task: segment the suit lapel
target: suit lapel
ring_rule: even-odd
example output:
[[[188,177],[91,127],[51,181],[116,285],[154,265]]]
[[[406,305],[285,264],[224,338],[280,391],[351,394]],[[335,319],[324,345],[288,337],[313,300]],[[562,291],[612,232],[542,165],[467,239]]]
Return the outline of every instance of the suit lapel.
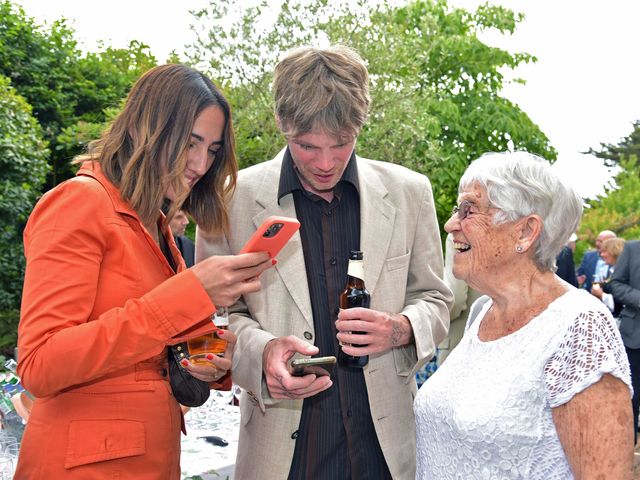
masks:
[[[358,158],[358,177],[360,198],[361,232],[360,247],[364,254],[365,282],[369,291],[373,294],[386,259],[394,227],[396,212],[396,208],[386,200],[388,192],[385,186],[381,181],[377,172],[370,167],[366,160]]]
[[[308,323],[310,328],[314,326],[310,297],[306,275],[306,270],[300,233],[296,232],[278,255],[278,262],[275,267],[283,282],[297,306]],[[253,222],[256,228],[268,217],[273,215],[297,218],[294,204],[293,195],[289,194],[283,197],[279,204],[277,200],[277,192],[282,161],[274,162],[269,171],[265,174],[264,179],[256,195],[256,201],[263,209],[253,217]],[[284,150],[278,155],[281,161]]]

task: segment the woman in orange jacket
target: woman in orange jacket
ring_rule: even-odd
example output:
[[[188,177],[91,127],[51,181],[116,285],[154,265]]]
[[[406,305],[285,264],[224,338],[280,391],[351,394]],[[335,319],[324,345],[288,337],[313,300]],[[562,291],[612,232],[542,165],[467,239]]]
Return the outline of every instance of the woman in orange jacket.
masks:
[[[190,213],[201,228],[215,233],[227,230],[226,198],[234,188],[237,171],[230,107],[213,82],[197,71],[181,65],[164,65],[146,72],[133,87],[122,112],[100,139],[92,143],[76,176],[46,193],[35,207],[23,235],[27,261],[19,333],[19,373],[25,386],[36,398],[22,443],[15,479],[104,479],[108,478],[179,479],[180,433],[183,422],[180,406],[172,394],[168,380],[167,346],[187,336],[196,336],[213,328],[210,319],[217,306],[230,306],[242,295],[260,289],[259,275],[273,264],[266,253],[211,258],[186,270],[160,207],[166,197],[171,201],[168,219],[180,208]],[[186,365],[192,376],[208,382],[219,382],[230,368],[235,338],[232,332],[223,333],[230,344],[224,357],[214,357],[209,365]]]

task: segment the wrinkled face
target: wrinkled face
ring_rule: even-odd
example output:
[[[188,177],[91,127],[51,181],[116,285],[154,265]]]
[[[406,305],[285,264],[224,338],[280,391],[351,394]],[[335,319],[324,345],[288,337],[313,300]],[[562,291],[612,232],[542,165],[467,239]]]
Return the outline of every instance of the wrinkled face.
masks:
[[[350,136],[337,138],[318,132],[311,132],[293,137],[289,141],[289,148],[296,170],[304,189],[320,196],[329,202],[333,197],[333,190],[340,179],[347,165],[355,146],[356,138]]]
[[[183,210],[179,210],[174,216],[169,223],[169,226],[173,235],[176,236],[180,236],[184,234],[185,230],[189,223],[189,219]]]
[[[482,285],[495,285],[499,279],[501,268],[511,262],[517,254],[515,250],[517,240],[513,222],[509,222],[498,225],[493,224],[493,218],[499,209],[489,206],[486,190],[477,184],[473,184],[462,191],[458,198],[458,212],[454,212],[445,225],[445,230],[452,235],[455,249],[453,265],[453,273],[455,277],[464,280],[478,290],[486,291]]]
[[[216,157],[216,152],[222,147],[225,122],[225,118],[223,110],[218,106],[209,106],[202,111],[195,120],[192,132],[187,155],[187,162],[184,174],[184,179],[190,191],[193,187],[206,173],[212,165]],[[167,189],[166,196],[171,200],[175,200],[176,194],[171,186]]]

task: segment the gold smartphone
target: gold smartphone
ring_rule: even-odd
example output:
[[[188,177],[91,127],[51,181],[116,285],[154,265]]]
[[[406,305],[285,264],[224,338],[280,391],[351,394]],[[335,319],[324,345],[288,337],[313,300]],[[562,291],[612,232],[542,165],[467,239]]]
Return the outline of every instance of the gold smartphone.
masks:
[[[324,357],[300,358],[294,359],[291,363],[291,374],[294,376],[303,376],[309,374],[314,374],[318,376],[325,376],[331,374],[336,363],[336,356],[322,356]]]

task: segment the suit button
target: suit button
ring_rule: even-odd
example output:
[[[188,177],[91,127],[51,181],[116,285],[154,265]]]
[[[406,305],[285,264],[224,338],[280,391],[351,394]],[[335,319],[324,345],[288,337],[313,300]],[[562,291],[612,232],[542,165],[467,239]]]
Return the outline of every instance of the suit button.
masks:
[[[310,340],[313,338],[313,334],[311,332],[307,331],[305,331],[304,334],[305,339]]]
[[[296,439],[297,439],[299,435],[299,431],[298,430],[294,431],[291,435],[291,438],[295,440]]]
[[[332,266],[336,265],[337,261],[335,257],[331,257],[329,262]]]

